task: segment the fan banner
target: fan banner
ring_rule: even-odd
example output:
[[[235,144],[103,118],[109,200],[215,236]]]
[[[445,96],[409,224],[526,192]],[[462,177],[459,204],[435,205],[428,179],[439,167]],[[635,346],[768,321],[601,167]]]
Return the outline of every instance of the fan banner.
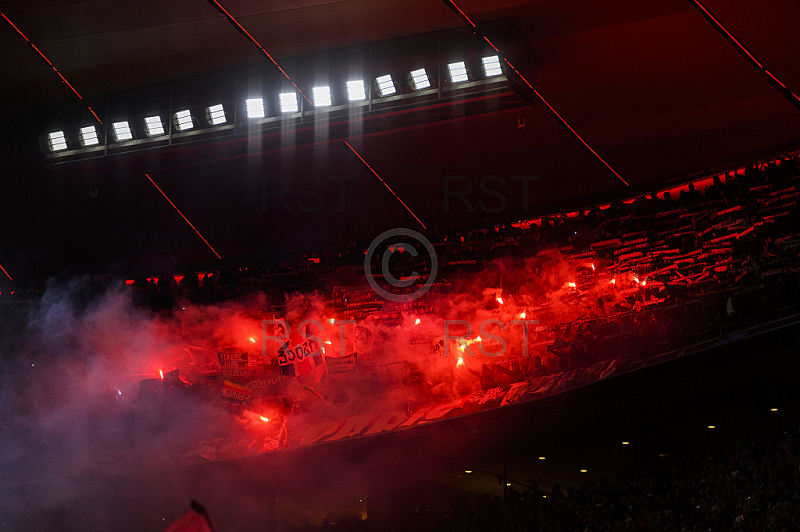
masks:
[[[325,357],[325,362],[327,366],[329,374],[333,374],[351,372],[355,371],[357,366],[357,353],[355,353],[342,357]]]
[[[237,377],[239,378],[246,377],[247,373],[248,356],[247,353],[237,352],[218,352],[217,355],[221,371],[222,374],[227,377]]]

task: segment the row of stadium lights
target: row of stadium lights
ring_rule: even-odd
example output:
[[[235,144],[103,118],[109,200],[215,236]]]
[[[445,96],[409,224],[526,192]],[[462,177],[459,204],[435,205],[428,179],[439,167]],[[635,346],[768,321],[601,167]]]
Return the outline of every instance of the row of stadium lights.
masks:
[[[353,80],[345,83],[349,102],[366,101],[366,90],[364,80]],[[176,112],[172,118],[176,131],[183,132],[194,128],[194,119],[189,109]],[[451,83],[460,83],[470,81],[465,62],[459,61],[447,65]],[[432,87],[425,67],[409,72],[410,84],[414,90],[422,90]],[[281,113],[295,113],[299,111],[297,92],[279,93],[279,105]],[[314,107],[326,107],[332,105],[330,86],[318,86],[311,89]],[[263,98],[251,98],[244,101],[248,119],[264,118],[266,113]],[[135,139],[128,120],[112,123],[112,133],[117,143]],[[99,145],[100,141],[95,125],[79,128],[79,139],[82,147],[86,148]],[[206,108],[206,119],[213,126],[226,124],[228,120],[223,104],[217,104]],[[391,96],[397,92],[395,81],[389,74],[375,78],[375,84],[380,97]],[[486,78],[498,77],[503,74],[499,56],[482,57],[483,70]],[[145,130],[148,137],[156,137],[166,134],[161,116],[144,117]],[[48,148],[53,153],[69,149],[64,131],[56,131],[48,134]]]

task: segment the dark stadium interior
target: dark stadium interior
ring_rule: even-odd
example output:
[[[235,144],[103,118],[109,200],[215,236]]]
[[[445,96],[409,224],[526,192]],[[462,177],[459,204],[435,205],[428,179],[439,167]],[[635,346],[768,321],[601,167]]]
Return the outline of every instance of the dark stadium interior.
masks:
[[[800,258],[800,97],[800,4],[793,0],[613,0],[411,0],[404,2],[356,0],[219,0],[115,2],[96,0],[36,0],[0,5],[0,228],[0,530],[266,530],[270,532],[710,530],[800,531]],[[379,267],[388,292],[391,277],[438,280],[420,300],[386,297],[371,284]],[[439,259],[424,263],[397,233],[375,251],[376,236],[412,227]],[[344,80],[371,76],[364,105],[345,100]],[[311,89],[319,83],[331,84],[333,111],[311,105]],[[478,72],[482,56],[508,58],[498,79]],[[264,120],[249,120],[244,99],[263,95],[268,109]],[[97,125],[101,138],[97,148],[78,144],[78,127]],[[278,112],[278,93],[290,91],[302,106],[298,114]],[[117,140],[110,124],[128,119],[136,131],[130,143]],[[390,71],[400,95],[384,97],[374,76]],[[144,118],[158,112],[168,135],[146,135]],[[424,65],[433,88],[417,92],[410,71]],[[459,86],[447,63],[467,60],[470,80]],[[192,108],[195,131],[179,132],[176,110]],[[205,108],[223,102],[228,123],[216,128]],[[51,132],[69,135],[69,150],[53,150]]]

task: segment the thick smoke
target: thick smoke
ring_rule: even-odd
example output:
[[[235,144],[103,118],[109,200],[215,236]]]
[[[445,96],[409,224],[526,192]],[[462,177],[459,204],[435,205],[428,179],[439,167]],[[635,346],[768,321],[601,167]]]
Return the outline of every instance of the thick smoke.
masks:
[[[447,288],[431,290],[416,306],[383,307],[392,317],[362,319],[358,325],[370,331],[372,342],[359,344],[353,324],[339,325],[328,292],[294,293],[273,301],[262,295],[214,305],[195,305],[179,301],[170,313],[155,314],[132,304],[129,287],[117,286],[88,299],[85,279],[51,284],[25,320],[3,338],[2,411],[0,468],[2,472],[1,523],[13,530],[103,530],[110,529],[161,530],[177,516],[193,496],[233,523],[244,516],[265,518],[264,498],[250,489],[236,489],[253,476],[233,465],[205,484],[189,479],[184,464],[282,450],[288,437],[298,439],[310,424],[367,412],[412,411],[421,406],[464,396],[479,386],[478,374],[485,365],[518,363],[527,369],[537,355],[545,367],[555,364],[545,347],[557,339],[572,340],[575,320],[613,313],[626,298],[619,293],[637,284],[632,273],[617,278],[601,272],[601,263],[549,254],[539,257],[498,259],[479,271],[450,277]],[[204,368],[215,368],[218,350],[248,353],[250,361],[277,361],[279,330],[261,320],[284,320],[293,335],[304,319],[319,324],[306,330],[318,336],[329,357],[358,353],[359,372],[328,376],[318,370],[301,378],[281,378],[277,364],[268,365],[265,375],[275,381],[273,392],[236,407],[224,403],[217,387],[208,387]],[[339,483],[360,486],[359,467],[342,463],[328,465]],[[539,322],[530,326],[529,353],[523,353],[522,319]],[[230,441],[248,448],[220,454],[220,447]],[[304,465],[282,460],[284,473]],[[155,400],[147,392],[162,388]],[[176,385],[165,389],[162,378]]]

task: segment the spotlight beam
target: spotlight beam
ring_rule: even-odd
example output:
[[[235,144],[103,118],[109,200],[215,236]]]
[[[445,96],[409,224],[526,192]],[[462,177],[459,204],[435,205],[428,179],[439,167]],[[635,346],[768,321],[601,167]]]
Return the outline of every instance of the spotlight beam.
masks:
[[[0,14],[6,21],[39,56],[53,71],[62,81],[80,100],[84,100],[82,96],[77,91],[58,70],[50,61],[22,32],[4,13],[0,12]],[[88,104],[86,106],[88,109],[98,122],[101,126],[103,123]]]
[[[239,31],[249,39],[252,43],[256,45],[259,49],[278,69],[283,75],[309,104],[309,105],[313,105],[311,101],[287,74],[277,62],[258,42],[217,0],[208,0],[210,4],[223,14],[230,23]]]
[[[777,89],[796,107],[800,110],[800,97],[793,92],[781,81],[764,67],[749,50],[728,31],[722,23],[704,6],[697,0],[687,0],[698,9],[706,20],[720,33],[727,39],[732,42],[751,64],[757,68],[768,80]]]
[[[479,32],[477,26],[455,2],[454,0],[443,0],[446,5],[464,19],[467,24],[473,28],[473,33],[483,38],[499,55],[505,63],[517,76],[550,111],[568,131],[584,145],[592,154],[598,160],[626,186],[630,186],[628,182],[607,162],[584,140],[554,108],[512,64],[488,38],[483,34]]]
[[[389,191],[403,206],[426,231],[428,229],[423,222],[414,213],[381,177],[345,139],[344,143],[372,173]]]
[[[210,244],[193,225],[186,217],[160,188],[147,173],[145,175],[155,187],[164,197],[170,204],[195,232],[211,250],[219,260],[221,257],[214,249]]]
[[[2,270],[5,275],[9,278],[9,280],[13,281],[12,277],[11,277],[2,265],[0,265],[0,270]]]

